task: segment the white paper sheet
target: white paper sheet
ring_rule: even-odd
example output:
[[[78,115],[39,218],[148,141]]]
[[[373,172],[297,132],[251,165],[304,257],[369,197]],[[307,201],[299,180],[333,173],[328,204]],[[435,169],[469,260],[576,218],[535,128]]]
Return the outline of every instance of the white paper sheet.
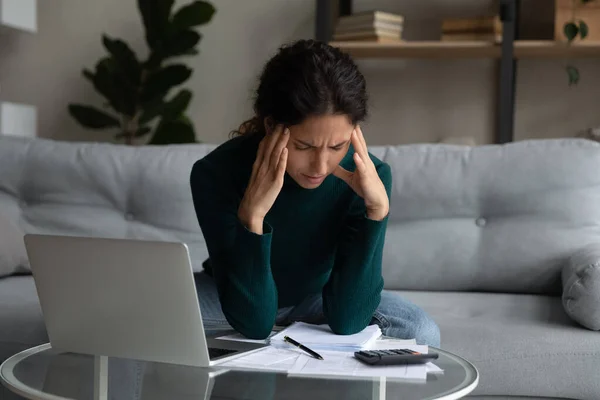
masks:
[[[299,322],[295,322],[287,328],[272,337],[270,343],[277,346],[285,345],[283,339],[286,335],[313,350],[318,351],[317,349],[342,351],[359,350],[372,345],[381,335],[381,331],[378,325],[370,325],[360,332],[352,335],[337,335],[333,333],[328,325],[316,325]]]
[[[261,340],[249,339],[242,335],[238,333],[222,336],[218,337],[217,339],[222,340],[227,340],[245,342],[251,343],[268,344],[269,342],[269,338],[277,333],[276,331],[272,331],[268,337],[267,339]]]
[[[263,370],[280,371],[287,372],[293,367],[297,360],[302,355],[296,348],[286,349],[281,349],[273,347],[266,347],[261,350],[242,357],[231,360],[219,365],[229,368],[237,368]]]
[[[333,353],[328,358],[327,369],[329,369],[329,362],[333,364],[331,369],[332,373],[323,372],[323,361],[315,359],[298,349],[286,344],[286,347],[270,346],[260,351],[220,364],[227,367],[236,368],[278,371],[301,375],[327,375],[350,376],[397,376],[409,379],[421,379],[422,371],[418,368],[404,369],[408,367],[424,367],[425,374],[430,373],[443,373],[443,370],[433,363],[414,366],[386,366],[385,370],[380,367],[369,367],[354,358],[353,351],[342,352],[321,350],[317,351],[325,358],[324,354]],[[429,346],[414,344],[414,339],[407,340],[385,339],[374,342],[368,349],[373,350],[400,349],[409,349],[426,354]],[[219,337],[219,339],[261,343],[266,341],[248,339],[238,334]],[[307,367],[311,371],[302,371],[301,367],[310,360],[311,364]],[[358,372],[355,368],[358,362],[360,368]],[[312,367],[313,361],[319,361]],[[277,333],[272,331],[271,335]]]
[[[288,373],[295,375],[329,376],[331,375],[361,377],[379,377],[384,376],[399,379],[403,378],[413,380],[426,380],[427,372],[427,368],[425,364],[411,365],[376,366],[370,366],[366,365],[355,358],[353,353],[329,351],[324,351],[320,353],[325,360],[318,360],[312,357],[304,356],[298,357],[293,367]]]
[[[426,364],[428,374],[429,373],[443,373],[444,371],[432,362],[430,362]]]

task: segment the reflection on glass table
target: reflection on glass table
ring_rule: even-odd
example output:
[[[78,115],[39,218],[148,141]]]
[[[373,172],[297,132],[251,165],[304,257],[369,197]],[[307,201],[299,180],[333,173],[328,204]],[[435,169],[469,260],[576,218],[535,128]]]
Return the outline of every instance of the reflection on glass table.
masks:
[[[223,367],[209,368],[200,368],[113,358],[105,358],[54,351],[47,344],[23,352],[6,361],[0,370],[0,381],[10,389],[28,399],[43,400],[86,399],[98,400],[213,399],[309,399],[314,400],[339,398],[348,399],[458,399],[470,393],[478,384],[478,373],[474,366],[462,358],[442,350],[431,348],[441,355],[435,364],[442,369],[443,373],[428,374],[426,381],[408,381],[391,377],[373,378],[363,378],[336,376],[318,377],[306,377],[290,376],[283,372],[229,370]]]

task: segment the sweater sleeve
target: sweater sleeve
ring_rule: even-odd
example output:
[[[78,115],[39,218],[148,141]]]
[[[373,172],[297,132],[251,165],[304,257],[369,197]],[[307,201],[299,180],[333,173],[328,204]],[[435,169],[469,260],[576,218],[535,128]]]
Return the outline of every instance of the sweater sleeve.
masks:
[[[199,160],[192,169],[190,181],[195,211],[206,243],[222,309],[227,320],[234,329],[248,338],[263,339],[269,335],[275,322],[277,310],[278,296],[270,265],[270,260],[272,229],[266,222],[261,236],[248,230],[239,220],[237,212],[241,198],[231,183],[231,178],[222,176],[206,160]]]
[[[382,256],[388,217],[381,221],[375,221],[367,218],[363,199],[356,196],[341,232],[331,274],[327,283],[323,289],[323,311],[333,332],[337,334],[353,334],[359,332],[369,324],[376,309],[379,305],[383,288],[382,265]],[[387,164],[380,164],[377,168],[378,173],[385,187],[389,199],[392,187],[391,170]]]

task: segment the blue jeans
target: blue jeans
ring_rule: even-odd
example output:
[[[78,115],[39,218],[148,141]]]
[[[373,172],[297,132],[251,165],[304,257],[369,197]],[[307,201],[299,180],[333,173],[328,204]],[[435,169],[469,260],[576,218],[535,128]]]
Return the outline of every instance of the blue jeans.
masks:
[[[381,301],[373,316],[371,324],[377,324],[381,328],[383,335],[403,339],[416,339],[417,344],[424,344],[440,348],[440,332],[437,325],[427,313],[413,303],[396,294],[384,290],[381,295]],[[212,278],[205,273],[199,273],[195,275],[195,280],[205,329],[208,333],[224,329],[232,329],[222,312],[215,284]],[[322,298],[320,294],[309,296],[298,305],[279,309],[276,320],[276,325],[285,326],[297,321],[315,324],[327,324],[327,319],[323,313]]]

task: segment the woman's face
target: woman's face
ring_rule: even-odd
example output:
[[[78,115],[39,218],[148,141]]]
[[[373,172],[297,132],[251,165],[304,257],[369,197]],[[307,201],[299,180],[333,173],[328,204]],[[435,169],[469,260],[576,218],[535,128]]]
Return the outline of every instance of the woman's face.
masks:
[[[325,115],[306,118],[301,124],[290,126],[290,137],[287,145],[288,151],[287,172],[302,188],[313,189],[318,187],[328,175],[332,173],[347,153],[351,140],[351,135],[354,129],[350,119],[345,115]]]

